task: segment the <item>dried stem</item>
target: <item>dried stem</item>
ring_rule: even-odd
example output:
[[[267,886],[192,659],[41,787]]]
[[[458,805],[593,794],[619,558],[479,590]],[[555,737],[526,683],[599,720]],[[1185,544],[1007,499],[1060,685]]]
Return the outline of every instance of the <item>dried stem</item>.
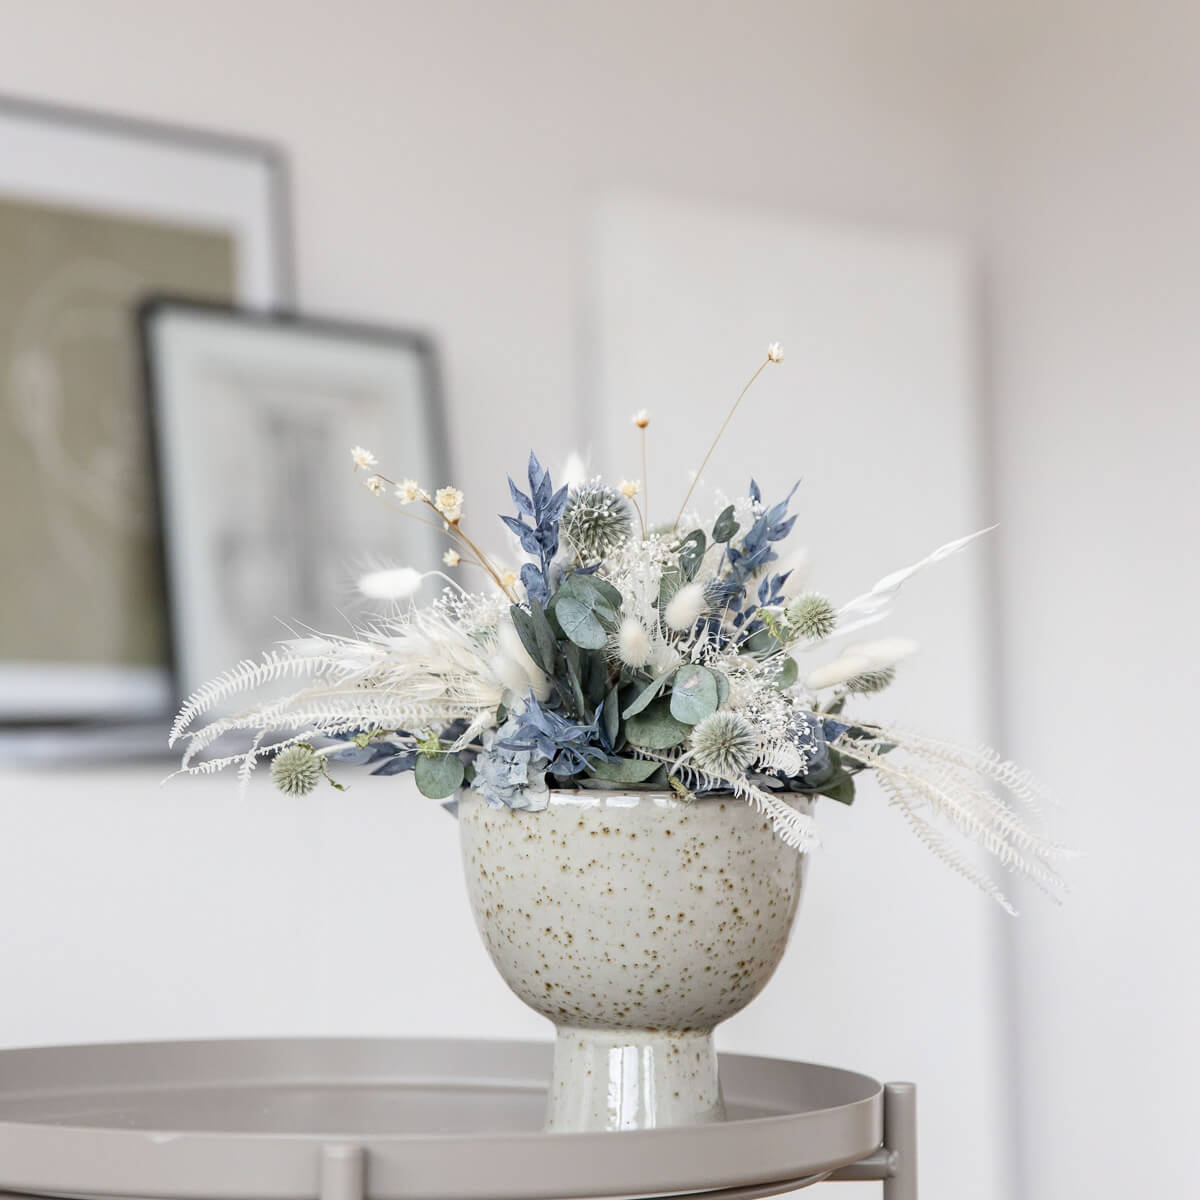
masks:
[[[757,369],[742,389],[718,431],[695,475],[672,526],[673,531],[678,528],[678,524],[697,485],[714,451],[745,395],[761,373],[772,360],[769,355]]]

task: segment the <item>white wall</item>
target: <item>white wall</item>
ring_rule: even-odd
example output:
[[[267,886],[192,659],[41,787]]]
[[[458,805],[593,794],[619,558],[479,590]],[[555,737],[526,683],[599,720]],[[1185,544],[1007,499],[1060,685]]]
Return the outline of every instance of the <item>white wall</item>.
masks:
[[[1047,1200],[1070,1195],[1179,1197],[1200,1194],[1200,1166],[1173,1148],[1191,1144],[1200,1116],[1195,1080],[1200,1073],[1200,959],[1194,852],[1200,841],[1200,808],[1186,759],[1195,740],[1200,659],[1197,653],[1197,449],[1200,443],[1200,160],[1196,152],[1200,7],[1194,4],[1024,3],[1010,8],[987,54],[987,97],[980,124],[993,156],[983,222],[987,243],[999,509],[1006,742],[1047,777],[1064,802],[1064,827],[1088,855],[1072,868],[1075,892],[1064,910],[1015,926],[1026,1181],[1021,1195]]]
[[[844,3],[368,4],[75,2],[0,3],[0,83],[13,92],[253,133],[283,142],[294,158],[301,301],[310,308],[431,326],[443,337],[456,416],[471,415],[475,448],[458,459],[485,513],[502,502],[497,468],[522,457],[529,424],[512,418],[537,397],[540,439],[557,446],[576,431],[580,221],[600,188],[635,185],[837,219],[974,234],[985,266],[999,514],[1006,748],[1049,779],[1064,797],[1069,832],[1090,851],[1065,912],[1027,911],[1011,950],[1026,1181],[1012,1190],[1018,1197],[1192,1195],[1197,1171],[1184,1150],[1196,1121],[1196,903],[1187,885],[1198,820],[1182,761],[1195,714],[1194,567],[1198,267],[1195,52],[1200,11],[1186,3]],[[250,884],[275,854],[322,857],[316,892],[265,889],[253,936],[270,944],[313,912],[328,889],[346,888],[365,913],[429,911],[466,936],[442,875],[426,886],[386,869],[389,838],[429,837],[429,859],[453,876],[452,829],[399,810],[391,789],[361,787],[352,805],[326,798],[276,822],[210,789],[206,808],[176,841],[154,825],[158,795],[124,772],[0,781],[15,909],[33,906],[55,863],[69,867],[81,915],[102,947],[106,921],[129,921],[137,872],[152,871],[184,921],[195,876],[146,864],[167,849],[211,872],[219,915],[237,929],[247,919],[220,907],[222,869]],[[89,996],[27,991],[14,1014],[12,980],[45,981],[55,948],[24,943],[10,917],[0,1007],[4,1042],[173,1032],[174,985],[156,991],[152,946],[134,968],[106,967],[111,995],[130,977],[138,982],[125,1012],[98,1013]],[[211,1000],[211,1030],[327,1020],[309,999],[271,1010],[250,965],[244,995],[197,983]],[[534,1031],[475,963],[480,999],[497,1034]],[[395,1028],[388,996],[353,994],[348,1002],[365,1026]],[[359,934],[331,931],[322,953],[352,965]],[[343,872],[360,837],[363,822],[376,871]],[[396,937],[394,974],[408,1019],[412,977]],[[453,1020],[476,1000],[445,991],[442,1010]],[[192,927],[198,949],[214,933]]]

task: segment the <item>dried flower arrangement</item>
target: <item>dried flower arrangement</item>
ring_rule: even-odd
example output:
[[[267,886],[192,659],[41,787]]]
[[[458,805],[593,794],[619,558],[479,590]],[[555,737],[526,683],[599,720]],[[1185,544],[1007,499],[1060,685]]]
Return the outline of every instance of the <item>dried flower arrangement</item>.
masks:
[[[518,571],[502,566],[465,532],[463,492],[386,478],[369,450],[353,447],[352,464],[366,491],[443,530],[452,544],[442,560],[448,569],[474,565],[491,580],[491,594],[470,593],[452,582],[432,605],[400,607],[425,576],[409,567],[374,572],[359,583],[366,597],[391,602],[391,611],[350,635],[295,639],[233,668],[195,693],[178,713],[170,740],[187,739],[182,770],[202,774],[236,763],[244,780],[261,757],[272,756],[271,777],[286,793],[305,794],[329,775],[330,762],[371,765],[373,774],[412,773],[426,796],[445,799],[470,785],[491,805],[534,810],[545,808],[551,788],[670,789],[684,797],[731,792],[770,816],[778,835],[800,851],[816,843],[813,818],[787,801],[788,795],[820,795],[850,805],[858,775],[870,770],[920,841],[1010,911],[1009,899],[951,834],[980,844],[1004,865],[1056,897],[1064,889],[1053,863],[1071,854],[1039,830],[1045,791],[1025,772],[988,749],[973,750],[846,713],[856,700],[887,689],[915,644],[894,636],[848,645],[823,664],[802,672],[798,660],[885,618],[901,585],[916,572],[966,547],[979,533],[953,541],[839,606],[818,592],[806,591],[775,547],[792,531],[791,497],[765,504],[757,486],[703,518],[687,507],[714,449],[757,375],[784,356],[774,343],[721,425],[672,523],[654,526],[645,500],[647,412],[632,418],[641,438],[642,480],[610,485],[599,478],[560,489],[531,453],[525,491],[509,480],[516,515],[501,517],[527,558]],[[300,689],[192,730],[193,721],[238,692],[272,688],[287,679],[304,680]],[[235,730],[255,734],[248,750],[206,758],[219,738]]]

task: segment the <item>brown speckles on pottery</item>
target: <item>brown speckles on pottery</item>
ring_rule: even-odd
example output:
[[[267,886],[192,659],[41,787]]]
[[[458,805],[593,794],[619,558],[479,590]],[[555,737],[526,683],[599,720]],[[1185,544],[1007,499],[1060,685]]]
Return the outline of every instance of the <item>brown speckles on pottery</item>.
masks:
[[[491,958],[514,993],[558,1027],[547,1127],[556,1130],[632,1129],[720,1120],[724,1115],[711,1032],[715,1025],[744,1008],[763,989],[782,957],[798,905],[807,860],[775,836],[768,820],[740,800],[719,797],[686,802],[669,793],[586,791],[553,792],[548,809],[536,813],[489,807],[476,793],[465,792],[458,808],[463,858],[472,911]]]

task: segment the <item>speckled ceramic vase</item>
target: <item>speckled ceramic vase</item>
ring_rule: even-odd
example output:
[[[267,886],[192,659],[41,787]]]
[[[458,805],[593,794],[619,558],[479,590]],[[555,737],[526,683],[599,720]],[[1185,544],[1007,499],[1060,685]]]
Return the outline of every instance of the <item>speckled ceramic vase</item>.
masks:
[[[546,1128],[569,1131],[639,1129],[717,1121],[725,1116],[711,1031],[758,996],[783,956],[800,897],[807,860],[775,836],[768,819],[738,799],[717,797],[685,802],[666,792],[554,791],[548,809],[536,813],[489,807],[476,793],[464,793],[459,808],[463,860],[473,913],[492,960],[515,995],[557,1025],[557,1037]]]

